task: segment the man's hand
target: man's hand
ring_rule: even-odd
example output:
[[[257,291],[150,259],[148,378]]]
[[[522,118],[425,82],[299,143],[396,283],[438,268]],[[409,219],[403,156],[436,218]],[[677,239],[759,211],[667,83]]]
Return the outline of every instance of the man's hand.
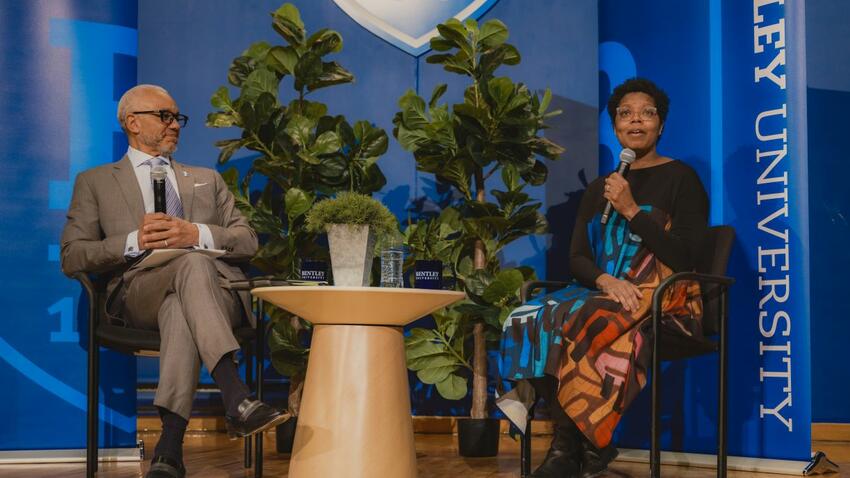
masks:
[[[139,228],[138,238],[139,250],[152,249],[193,247],[199,243],[199,231],[196,225],[187,221],[160,213],[150,213],[145,215]]]
[[[601,290],[615,301],[623,305],[625,310],[631,312],[637,311],[640,305],[640,301],[642,298],[642,294],[639,288],[630,282],[618,279],[609,274],[602,274],[596,279],[596,283],[600,290]]]
[[[605,179],[605,183],[603,197],[610,201],[615,210],[625,217],[627,220],[631,220],[640,210],[635,201],[630,190],[629,183],[619,173],[615,172]]]

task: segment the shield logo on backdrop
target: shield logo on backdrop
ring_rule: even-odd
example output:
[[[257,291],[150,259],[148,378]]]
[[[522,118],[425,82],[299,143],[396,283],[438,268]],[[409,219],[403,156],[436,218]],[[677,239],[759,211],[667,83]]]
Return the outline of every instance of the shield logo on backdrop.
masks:
[[[429,39],[437,35],[436,25],[452,17],[462,21],[471,18],[477,19],[499,0],[333,0],[338,6],[359,24],[391,44],[414,56],[419,56],[430,49]]]

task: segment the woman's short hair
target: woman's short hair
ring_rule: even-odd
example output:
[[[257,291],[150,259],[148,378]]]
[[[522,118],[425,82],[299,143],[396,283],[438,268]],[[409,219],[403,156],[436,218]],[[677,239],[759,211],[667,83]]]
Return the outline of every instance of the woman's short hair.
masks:
[[[631,93],[644,93],[653,98],[661,123],[665,123],[669,108],[669,96],[653,82],[644,78],[636,77],[625,81],[614,89],[608,102],[607,107],[607,111],[613,124],[615,121],[616,110],[625,95]]]

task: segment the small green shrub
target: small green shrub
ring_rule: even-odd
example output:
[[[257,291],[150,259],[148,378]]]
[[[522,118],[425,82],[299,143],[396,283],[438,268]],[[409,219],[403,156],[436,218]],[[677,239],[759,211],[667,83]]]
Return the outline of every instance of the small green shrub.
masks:
[[[394,215],[380,202],[367,195],[346,191],[338,193],[335,197],[318,202],[307,214],[307,227],[309,231],[317,233],[325,232],[326,226],[333,224],[343,224],[366,225],[373,227],[376,235],[379,239],[398,234],[398,222]]]

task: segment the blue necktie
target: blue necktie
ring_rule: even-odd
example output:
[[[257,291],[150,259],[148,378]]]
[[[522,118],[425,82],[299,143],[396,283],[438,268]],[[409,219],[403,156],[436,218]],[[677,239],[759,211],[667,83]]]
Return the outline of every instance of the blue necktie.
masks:
[[[177,192],[174,188],[169,178],[166,177],[165,183],[166,203],[166,213],[171,216],[183,219],[184,213],[181,201]],[[162,165],[167,167],[165,160],[159,157],[146,160],[142,163],[152,167]]]

